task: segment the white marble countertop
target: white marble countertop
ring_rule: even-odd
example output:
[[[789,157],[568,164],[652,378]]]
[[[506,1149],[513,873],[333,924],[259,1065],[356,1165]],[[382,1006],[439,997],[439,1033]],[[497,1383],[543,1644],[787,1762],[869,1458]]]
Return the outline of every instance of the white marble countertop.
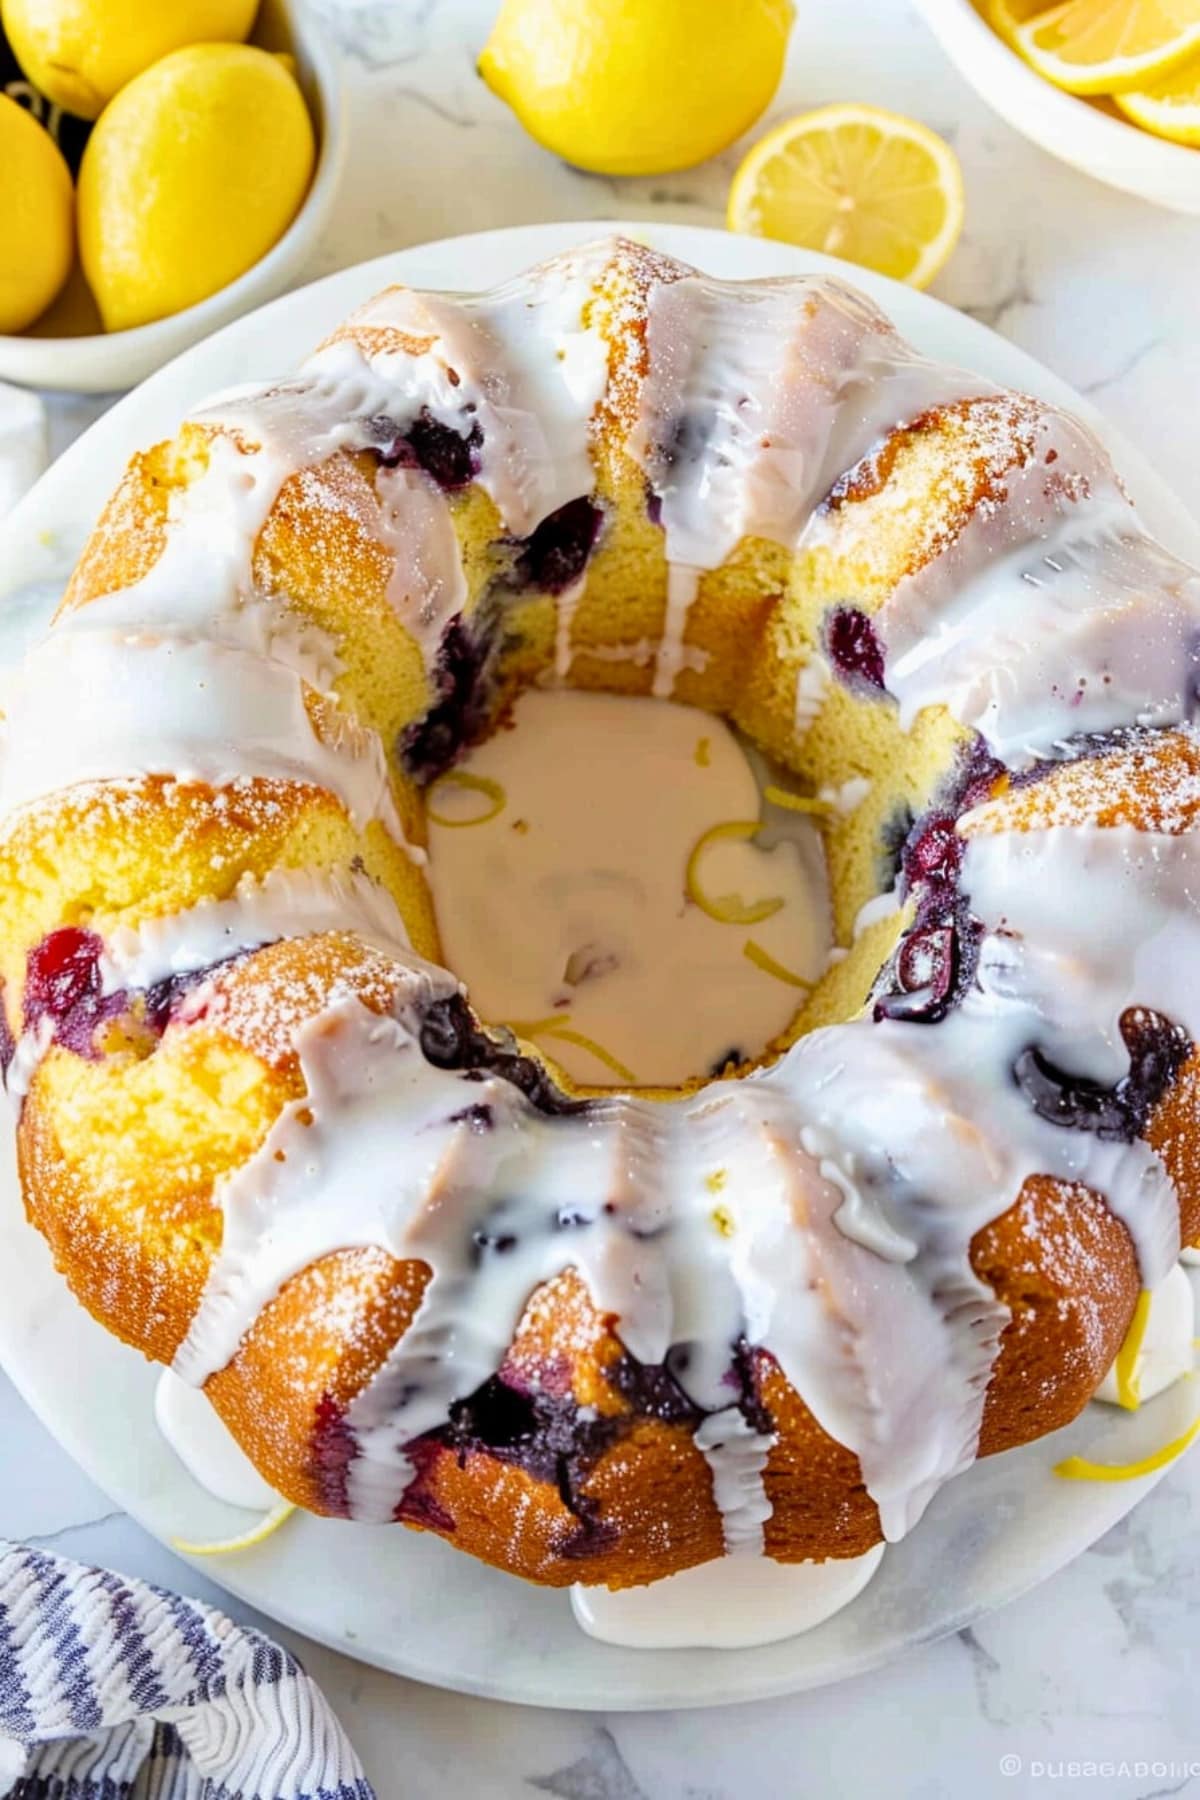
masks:
[[[547,1793],[568,1800],[750,1800],[750,1796],[996,1796],[1039,1793],[1051,1781],[1122,1800],[1200,1790],[1200,1731],[1194,1702],[1200,1670],[1200,1453],[1173,1471],[1130,1518],[1052,1582],[974,1628],[883,1671],[819,1693],[708,1714],[589,1716],[507,1708],[402,1683],[311,1645],[294,1645],[333,1698],[384,1800],[433,1800],[458,1793],[507,1800]],[[904,0],[802,0],[787,74],[772,117],[833,99],[869,100],[919,116],[957,144],[969,194],[966,236],[934,291],[1006,333],[1093,397],[1200,513],[1200,459],[1194,447],[1200,380],[1200,321],[1196,300],[1200,222],[1154,210],[1072,173],[1014,135],[965,88]],[[474,62],[498,0],[319,0],[345,55],[353,132],[343,201],[310,271],[313,275],[420,240],[505,224],[583,217],[669,218],[717,226],[737,152],[685,175],[625,182],[577,174],[539,150],[474,75]],[[118,1513],[51,1442],[0,1376],[0,1532],[213,1597],[243,1615]],[[104,404],[60,398],[53,403],[53,442],[60,449]]]

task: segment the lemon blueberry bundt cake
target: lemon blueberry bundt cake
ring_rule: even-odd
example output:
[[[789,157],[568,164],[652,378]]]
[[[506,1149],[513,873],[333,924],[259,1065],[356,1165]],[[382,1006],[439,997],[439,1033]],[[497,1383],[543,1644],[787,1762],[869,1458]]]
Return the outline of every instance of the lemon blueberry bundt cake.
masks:
[[[419,1526],[534,1582],[634,1587],[735,1554],[790,1564],[875,1558],[973,1458],[1026,1442],[1075,1418],[1110,1370],[1139,1304],[1199,1232],[1195,877],[1200,741],[1192,727],[1200,630],[1200,578],[1149,538],[1093,434],[1052,406],[920,358],[865,298],[825,277],[726,284],[620,240],[572,252],[484,296],[385,291],[333,333],[293,378],[218,402],[131,463],[6,708],[0,835],[0,971],[25,1204],[78,1298],[107,1328],[200,1387],[273,1487],[313,1512]],[[663,1087],[569,1077],[548,1036],[479,1013],[441,957],[425,798],[538,687],[669,701],[728,722],[764,770],[761,815],[731,824],[740,840],[797,811],[821,831],[834,947],[808,980],[752,938],[772,904],[717,894],[694,857],[678,891],[747,949],[743,976],[784,993],[783,1028]]]

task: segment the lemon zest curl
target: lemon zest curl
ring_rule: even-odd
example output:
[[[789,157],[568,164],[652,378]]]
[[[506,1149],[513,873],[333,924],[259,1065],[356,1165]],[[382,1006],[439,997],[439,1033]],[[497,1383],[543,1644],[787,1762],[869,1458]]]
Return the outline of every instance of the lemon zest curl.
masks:
[[[757,901],[746,902],[740,895],[709,896],[700,884],[699,867],[705,852],[714,842],[726,840],[748,840],[762,828],[759,820],[749,821],[730,821],[715,825],[701,835],[688,857],[685,873],[685,886],[688,897],[706,914],[721,923],[747,925],[759,923],[779,912],[785,904],[783,896],[770,896]]]
[[[228,1538],[209,1541],[192,1541],[177,1537],[171,1539],[172,1547],[182,1554],[198,1557],[218,1556],[237,1553],[257,1547],[277,1532],[297,1510],[293,1503],[281,1500],[274,1508],[264,1514],[256,1524],[243,1533]]]
[[[426,798],[426,818],[432,822],[445,828],[461,828],[483,824],[498,816],[507,803],[507,795],[502,785],[489,777],[480,776],[464,770],[449,770],[440,775],[429,787]],[[467,818],[453,818],[436,812],[432,804],[433,795],[442,783],[482,794],[491,802],[488,810]]]
[[[812,990],[815,983],[796,974],[779,962],[775,958],[753,939],[747,939],[743,949],[743,954],[746,959],[765,973],[793,987],[808,992]]]

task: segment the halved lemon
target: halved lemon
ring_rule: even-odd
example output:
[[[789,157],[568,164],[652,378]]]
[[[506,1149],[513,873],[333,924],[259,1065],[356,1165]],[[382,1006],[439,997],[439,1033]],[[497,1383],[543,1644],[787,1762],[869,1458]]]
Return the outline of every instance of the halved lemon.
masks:
[[[752,148],[733,177],[726,220],[731,230],[777,239],[837,256],[918,287],[925,287],[945,263],[960,236],[964,213],[963,177],[953,150],[937,135],[916,121],[865,104],[836,104],[793,118],[777,127]]]
[[[1184,145],[1200,146],[1200,59],[1193,59],[1150,87],[1116,95],[1116,104],[1133,122],[1154,134]]]
[[[1015,45],[1035,69],[1053,83],[1076,94],[1112,94],[1144,88],[1200,52],[1200,0],[1067,0],[1017,27]]]

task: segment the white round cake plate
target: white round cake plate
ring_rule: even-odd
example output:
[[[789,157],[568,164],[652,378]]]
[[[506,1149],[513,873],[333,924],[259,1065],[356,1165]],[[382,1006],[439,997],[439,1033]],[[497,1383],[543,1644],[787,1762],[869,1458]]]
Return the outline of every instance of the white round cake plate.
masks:
[[[356,1657],[423,1682],[515,1702],[588,1709],[638,1709],[720,1704],[781,1694],[843,1679],[962,1626],[1049,1576],[1102,1535],[1148,1491],[1158,1476],[1109,1483],[1067,1481],[1053,1475],[1054,1465],[1074,1450],[1116,1462],[1136,1461],[1183,1431],[1196,1407],[1191,1383],[1182,1384],[1132,1415],[1092,1406],[1067,1432],[976,1466],[942,1491],[913,1535],[889,1551],[875,1580],[851,1607],[809,1634],[753,1650],[624,1651],[592,1641],[576,1629],[565,1594],[534,1588],[478,1564],[431,1536],[297,1517],[256,1552],[203,1563],[206,1574],[266,1615]],[[391,281],[463,289],[482,288],[610,227],[594,223],[509,229],[414,248],[343,271],[250,314],[188,351],[116,406],[62,456],[0,531],[0,663],[9,662],[41,626],[128,454],[170,434],[183,414],[214,391],[288,371],[349,309]],[[0,1361],[40,1418],[96,1482],[158,1538],[216,1538],[244,1527],[246,1518],[206,1495],[183,1470],[156,1431],[152,1405],[156,1371],[97,1327],[69,1297],[42,1241],[23,1221],[11,1146],[0,1157]],[[930,298],[790,247],[689,227],[631,225],[625,231],[720,276],[745,277],[820,270],[845,274],[878,299],[922,350],[1068,405],[1100,429],[1147,521],[1172,548],[1200,562],[1200,532],[1146,462],[1088,404],[1033,360],[977,323]]]

